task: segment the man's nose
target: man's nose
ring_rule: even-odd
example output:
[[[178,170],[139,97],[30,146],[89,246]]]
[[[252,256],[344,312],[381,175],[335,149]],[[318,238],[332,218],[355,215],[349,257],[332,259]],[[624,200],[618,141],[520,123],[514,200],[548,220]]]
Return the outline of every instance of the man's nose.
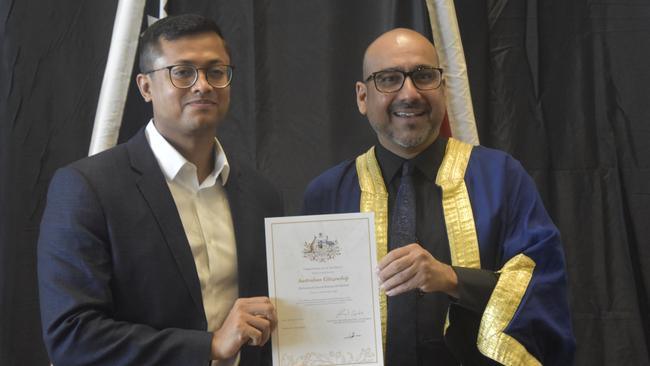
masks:
[[[399,90],[398,95],[397,94],[398,99],[407,100],[417,99],[421,97],[420,91],[417,89],[410,76],[407,76],[404,81],[403,87]]]
[[[197,70],[197,79],[195,83],[192,87],[193,91],[195,91],[203,93],[209,92],[213,88],[209,83],[207,79],[207,75],[205,71],[203,70]]]

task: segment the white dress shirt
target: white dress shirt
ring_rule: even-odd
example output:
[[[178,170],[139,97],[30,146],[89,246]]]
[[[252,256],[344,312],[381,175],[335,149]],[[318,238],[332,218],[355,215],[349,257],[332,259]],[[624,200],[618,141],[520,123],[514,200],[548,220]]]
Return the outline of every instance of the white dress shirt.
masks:
[[[191,248],[199,278],[203,303],[209,331],[213,332],[220,328],[238,296],[237,254],[232,217],[227,197],[224,187],[227,181],[230,170],[226,156],[218,140],[215,137],[215,166],[210,175],[202,182],[198,182],[196,166],[187,160],[160,134],[151,119],[145,130],[145,135],[165,177],[180,216],[184,230]],[[219,362],[219,365],[238,365],[238,355],[231,359]]]

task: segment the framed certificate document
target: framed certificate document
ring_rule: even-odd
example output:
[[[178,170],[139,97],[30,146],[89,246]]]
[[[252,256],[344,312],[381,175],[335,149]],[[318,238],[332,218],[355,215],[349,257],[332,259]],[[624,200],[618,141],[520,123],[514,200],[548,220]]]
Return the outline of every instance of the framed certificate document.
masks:
[[[374,230],[374,217],[372,213],[323,215],[270,218],[265,219],[268,279],[270,297],[276,308],[278,317],[278,325],[272,334],[273,366],[314,365],[383,365],[383,358],[379,301],[379,289],[375,271],[377,261]]]

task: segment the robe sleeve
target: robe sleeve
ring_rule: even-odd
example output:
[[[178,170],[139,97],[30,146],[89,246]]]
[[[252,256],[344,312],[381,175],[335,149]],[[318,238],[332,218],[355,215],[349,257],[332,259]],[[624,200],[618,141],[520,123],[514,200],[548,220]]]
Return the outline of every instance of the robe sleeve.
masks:
[[[499,278],[498,273],[488,270],[452,266],[458,278],[458,293],[459,297],[452,299],[453,303],[482,315]]]
[[[478,339],[478,349],[485,355],[505,365],[572,365],[575,346],[571,325],[567,295],[567,283],[564,256],[559,233],[546,211],[533,181],[516,160],[509,157],[506,161],[505,177],[506,191],[505,195],[504,234],[500,247],[501,257],[498,281],[488,302],[480,324]]]

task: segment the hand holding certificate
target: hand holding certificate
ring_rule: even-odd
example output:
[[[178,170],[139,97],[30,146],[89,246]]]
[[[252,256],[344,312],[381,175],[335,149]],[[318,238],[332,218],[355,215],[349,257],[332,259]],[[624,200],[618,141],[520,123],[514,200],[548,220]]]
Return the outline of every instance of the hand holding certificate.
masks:
[[[274,366],[297,365],[383,365],[383,358],[378,283],[374,272],[377,261],[375,244],[373,215],[369,213],[345,214],[271,218],[266,219],[267,260],[270,297],[277,311],[278,325],[272,335],[273,361]]]

